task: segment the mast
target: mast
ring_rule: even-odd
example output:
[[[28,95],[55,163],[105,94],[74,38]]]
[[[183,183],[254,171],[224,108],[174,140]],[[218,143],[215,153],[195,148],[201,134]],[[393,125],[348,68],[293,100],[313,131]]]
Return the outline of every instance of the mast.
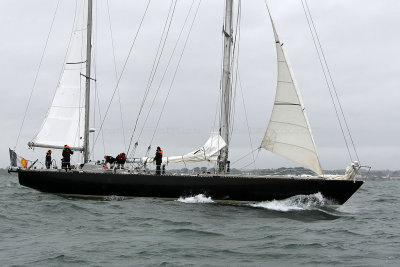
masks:
[[[229,144],[230,133],[229,132],[230,111],[231,101],[231,62],[232,38],[233,32],[232,28],[233,0],[226,0],[225,9],[225,18],[223,30],[224,38],[224,51],[223,64],[222,79],[221,102],[220,134],[225,141],[227,145],[221,151],[218,164],[219,166],[219,173],[223,173],[227,171]]]
[[[87,40],[86,45],[87,43],[86,64],[86,81],[85,104],[85,114],[84,137],[84,142],[83,146],[84,158],[84,163],[89,162],[89,131],[90,99],[90,86],[91,64],[91,48],[92,26],[92,0],[88,0],[88,7],[87,30]]]

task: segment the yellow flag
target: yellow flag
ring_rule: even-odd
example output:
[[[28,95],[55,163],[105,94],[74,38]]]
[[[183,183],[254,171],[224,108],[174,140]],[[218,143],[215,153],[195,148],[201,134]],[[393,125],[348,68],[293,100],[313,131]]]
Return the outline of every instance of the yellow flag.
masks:
[[[25,168],[27,168],[27,162],[23,157],[21,160],[21,165]]]

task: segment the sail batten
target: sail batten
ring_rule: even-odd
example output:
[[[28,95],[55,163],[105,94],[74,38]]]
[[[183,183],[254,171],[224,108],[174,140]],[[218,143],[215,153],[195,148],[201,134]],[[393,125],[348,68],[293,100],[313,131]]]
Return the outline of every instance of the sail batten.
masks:
[[[291,70],[281,44],[273,21],[270,15],[276,46],[278,70],[278,75],[275,99],[273,108],[269,123],[264,137],[262,141],[261,147],[295,162],[296,162],[320,175],[323,173],[319,161],[309,123],[301,97],[293,77],[294,77]]]
[[[278,121],[270,120],[270,123],[277,123],[287,125],[292,125],[300,127],[306,129],[307,129],[309,128],[298,124],[297,124],[286,122]]]

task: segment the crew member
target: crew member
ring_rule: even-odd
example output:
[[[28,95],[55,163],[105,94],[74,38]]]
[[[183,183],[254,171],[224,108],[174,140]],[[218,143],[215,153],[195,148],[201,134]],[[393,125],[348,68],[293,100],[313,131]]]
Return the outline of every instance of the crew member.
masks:
[[[163,152],[160,147],[157,147],[157,148],[154,160],[152,161],[156,161],[156,175],[161,175],[161,168]]]
[[[46,153],[45,162],[46,169],[50,169],[50,168],[52,164],[52,160],[51,155],[52,151],[50,150],[49,149]]]
[[[118,169],[119,168],[124,168],[124,165],[126,161],[126,154],[124,153],[119,153],[121,154],[117,155],[116,160]]]
[[[62,153],[63,159],[63,168],[65,168],[65,170],[71,170],[70,160],[70,156],[74,153],[73,152],[68,145],[65,145]]]
[[[110,156],[106,156],[108,155],[104,156],[105,162],[105,166],[106,168],[108,162],[110,165],[110,169],[114,168],[115,163],[116,159],[114,157]]]

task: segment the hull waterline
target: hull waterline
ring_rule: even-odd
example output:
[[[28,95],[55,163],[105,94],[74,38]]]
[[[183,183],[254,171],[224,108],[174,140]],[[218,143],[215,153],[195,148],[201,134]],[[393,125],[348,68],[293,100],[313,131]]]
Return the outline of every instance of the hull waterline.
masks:
[[[58,194],[94,196],[112,196],[170,198],[175,198],[205,194],[215,200],[238,201],[248,201],[253,202],[285,199],[297,195],[308,195],[320,192],[326,198],[334,204],[343,204],[354,194],[363,183],[362,181],[311,179],[293,178],[289,177],[271,178],[266,177],[228,176],[209,175],[205,176],[173,175],[164,175],[160,176],[145,174],[122,174],[77,172],[25,170],[20,170],[18,174],[20,184],[43,192]]]

